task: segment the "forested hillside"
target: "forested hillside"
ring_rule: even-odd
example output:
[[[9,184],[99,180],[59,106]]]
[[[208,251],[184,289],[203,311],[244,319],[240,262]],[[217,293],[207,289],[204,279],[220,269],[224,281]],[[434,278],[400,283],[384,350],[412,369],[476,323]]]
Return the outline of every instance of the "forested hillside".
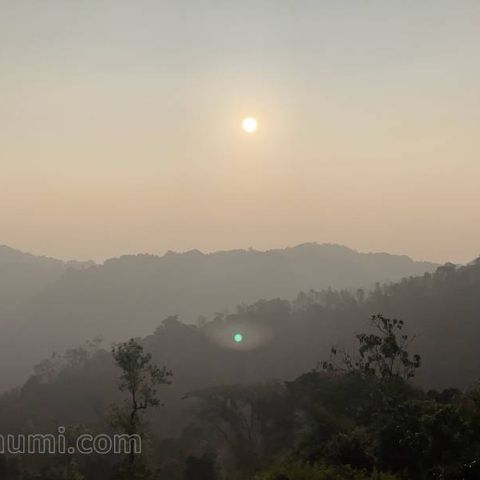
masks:
[[[480,359],[477,339],[480,333],[480,258],[466,266],[443,265],[434,272],[377,285],[371,290],[311,290],[299,293],[293,301],[275,299],[240,305],[235,312],[203,317],[195,324],[183,323],[177,315],[164,318],[152,334],[119,345],[113,350],[98,338],[38,362],[29,380],[22,386],[0,396],[0,431],[12,433],[55,432],[61,424],[74,436],[80,432],[113,433],[126,427],[116,416],[128,410],[128,389],[119,389],[120,369],[139,364],[142,382],[153,372],[169,377],[153,390],[154,399],[137,427],[148,446],[134,465],[122,456],[13,457],[0,455],[0,472],[6,480],[94,480],[134,478],[153,480],[252,480],[390,480],[477,480],[479,473],[480,400],[477,382],[480,377]],[[120,361],[120,353],[143,356],[143,361]]]
[[[17,384],[20,379],[25,379],[35,361],[51,352],[73,347],[97,336],[102,336],[106,342],[119,341],[131,336],[144,336],[152,332],[166,316],[178,314],[184,323],[194,323],[200,315],[210,317],[216,312],[234,311],[236,306],[243,303],[248,304],[263,298],[277,298],[292,299],[302,290],[331,288],[342,289],[371,288],[376,281],[392,281],[434,270],[435,265],[427,262],[416,262],[405,256],[359,253],[348,248],[334,245],[305,244],[296,247],[266,251],[242,250],[204,254],[198,251],[179,253],[170,252],[163,256],[148,255],[126,256],[106,261],[103,265],[79,264],[90,268],[67,268],[76,264],[34,257],[6,249],[0,252],[0,284],[6,288],[0,289],[4,306],[9,306],[8,311],[0,314],[0,389]]]
[[[436,272],[377,287],[369,293],[362,290],[354,292],[330,290],[302,293],[292,302],[276,299],[239,307],[236,313],[215,316],[196,325],[183,324],[177,317],[169,317],[150,335],[142,339],[142,344],[157,363],[168,365],[175,373],[175,382],[168,390],[164,399],[172,405],[167,419],[162,419],[162,431],[173,435],[183,423],[184,413],[179,401],[188,391],[217,385],[246,384],[275,380],[288,380],[317,367],[320,361],[328,357],[332,345],[352,349],[355,334],[369,329],[369,317],[377,312],[407,321],[414,348],[421,353],[424,361],[415,381],[428,388],[472,387],[480,376],[480,358],[477,340],[480,334],[480,260],[463,267],[448,265],[438,268]],[[38,364],[34,375],[18,392],[5,396],[0,410],[1,428],[5,421],[10,427],[22,425],[23,421],[38,422],[38,428],[45,427],[51,422],[96,422],[102,418],[115,390],[115,373],[108,346],[91,342],[88,346],[70,350],[66,356],[57,355]],[[234,333],[241,333],[243,337],[241,344],[233,340]]]
[[[92,264],[87,262],[64,262],[53,258],[37,256],[19,251],[6,246],[0,245],[0,327],[4,324],[6,315],[18,308],[27,304],[43,291],[57,280],[70,268],[82,268]]]

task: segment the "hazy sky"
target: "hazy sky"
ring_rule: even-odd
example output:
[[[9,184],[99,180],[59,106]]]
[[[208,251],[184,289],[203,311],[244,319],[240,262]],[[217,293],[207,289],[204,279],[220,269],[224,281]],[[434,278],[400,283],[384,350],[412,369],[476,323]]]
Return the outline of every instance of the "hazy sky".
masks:
[[[405,253],[419,259],[465,261],[480,254],[480,1],[476,0],[151,0],[0,0],[0,242],[25,250],[65,258],[100,259],[121,254],[198,248],[206,251],[250,246],[261,249],[310,241],[342,243],[361,250]],[[259,131],[247,136],[239,127],[245,115],[258,117]]]

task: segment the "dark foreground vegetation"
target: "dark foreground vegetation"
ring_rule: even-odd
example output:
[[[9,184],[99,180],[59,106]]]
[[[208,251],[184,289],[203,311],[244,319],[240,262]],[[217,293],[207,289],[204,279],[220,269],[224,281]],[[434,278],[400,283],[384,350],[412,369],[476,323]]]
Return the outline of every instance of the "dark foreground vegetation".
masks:
[[[372,332],[357,335],[358,349],[352,353],[332,347],[331,359],[321,362],[319,367],[289,382],[213,387],[190,393],[194,400],[191,421],[177,438],[159,439],[145,422],[143,412],[159,406],[157,385],[168,385],[171,374],[167,369],[155,366],[140,344],[133,340],[113,348],[114,363],[121,369],[119,389],[127,394],[125,404],[115,408],[107,423],[112,430],[142,435],[146,447],[141,455],[130,454],[121,458],[71,455],[52,458],[2,456],[0,462],[1,479],[8,480],[155,479],[187,480],[244,479],[268,480],[403,479],[480,479],[480,388],[461,393],[458,389],[424,391],[411,383],[421,363],[421,357],[408,351],[409,337],[404,333],[404,322],[376,315],[372,317]]]
[[[7,480],[103,480],[107,479],[228,480],[421,480],[425,479],[468,480],[480,478],[480,390],[473,379],[480,377],[478,346],[480,302],[480,261],[459,269],[450,264],[432,273],[377,288],[370,293],[327,290],[302,294],[292,303],[276,299],[238,308],[238,313],[203,320],[196,326],[183,324],[173,317],[166,319],[153,336],[117,345],[112,353],[95,342],[41,362],[30,379],[22,388],[7,393],[0,398],[0,432],[52,432],[64,424],[72,437],[81,432],[103,433],[136,432],[144,438],[142,455],[116,455],[0,456],[0,478]],[[245,342],[237,345],[230,340],[235,331],[244,332]],[[374,315],[369,324],[364,323],[367,311],[384,311],[385,315]],[[408,327],[396,317],[408,319]]]

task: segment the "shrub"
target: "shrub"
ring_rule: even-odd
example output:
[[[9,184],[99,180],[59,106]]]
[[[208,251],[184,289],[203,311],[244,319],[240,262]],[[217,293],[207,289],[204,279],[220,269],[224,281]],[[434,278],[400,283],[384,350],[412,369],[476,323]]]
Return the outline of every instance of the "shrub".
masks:
[[[383,473],[377,473],[369,474],[364,471],[355,470],[348,466],[337,467],[329,466],[314,465],[298,462],[286,462],[275,466],[263,472],[256,475],[255,480],[398,480],[398,478],[389,474]]]

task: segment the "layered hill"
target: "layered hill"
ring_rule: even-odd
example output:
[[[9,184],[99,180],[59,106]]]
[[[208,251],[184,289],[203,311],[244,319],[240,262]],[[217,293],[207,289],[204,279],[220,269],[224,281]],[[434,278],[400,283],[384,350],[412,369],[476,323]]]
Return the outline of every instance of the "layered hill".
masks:
[[[0,325],[1,323],[1,314],[5,315],[19,307],[26,305],[55,282],[69,269],[78,269],[86,267],[92,264],[88,262],[66,262],[52,258],[41,256],[37,256],[14,249],[0,244]]]
[[[265,252],[253,250],[237,250],[205,254],[196,250],[183,253],[170,252],[162,256],[148,255],[125,256],[108,260],[103,265],[91,265],[86,268],[67,268],[72,265],[56,260],[40,258],[8,250],[11,259],[9,263],[0,259],[0,284],[5,286],[5,296],[16,301],[9,303],[9,314],[3,317],[0,344],[3,384],[15,384],[20,375],[27,375],[34,361],[52,352],[73,346],[100,335],[108,342],[121,340],[129,337],[146,335],[155,329],[166,316],[179,314],[184,322],[193,323],[201,316],[210,316],[216,312],[232,311],[237,305],[251,303],[260,298],[293,298],[302,290],[371,288],[377,282],[395,281],[404,277],[433,271],[437,265],[427,262],[415,262],[408,257],[381,253],[360,253],[343,246],[333,245],[321,245],[312,243],[290,248],[270,250]]]
[[[422,356],[422,367],[416,381],[427,387],[441,388],[452,387],[469,388],[480,378],[480,259],[464,267],[457,267],[450,264],[440,267],[434,272],[378,286],[369,292],[338,290],[311,291],[299,294],[294,301],[275,299],[241,307],[231,314],[214,316],[200,325],[188,325],[173,317],[168,318],[150,335],[141,340],[146,349],[151,352],[156,363],[165,364],[174,371],[173,384],[161,390],[166,409],[160,409],[152,420],[159,432],[169,435],[178,433],[188,420],[182,398],[190,391],[218,385],[264,382],[271,380],[288,380],[315,368],[321,360],[328,359],[331,345],[354,352],[354,335],[369,330],[369,316],[377,312],[403,319],[407,325],[406,333],[414,340],[410,346],[411,351]],[[24,387],[0,399],[0,429],[14,431],[28,423],[40,431],[55,425],[78,423],[93,424],[101,422],[113,401],[121,401],[116,387],[119,371],[114,367],[108,346],[88,355],[85,350],[77,350],[42,363]],[[243,333],[243,342],[239,344],[232,341],[235,332]]]

